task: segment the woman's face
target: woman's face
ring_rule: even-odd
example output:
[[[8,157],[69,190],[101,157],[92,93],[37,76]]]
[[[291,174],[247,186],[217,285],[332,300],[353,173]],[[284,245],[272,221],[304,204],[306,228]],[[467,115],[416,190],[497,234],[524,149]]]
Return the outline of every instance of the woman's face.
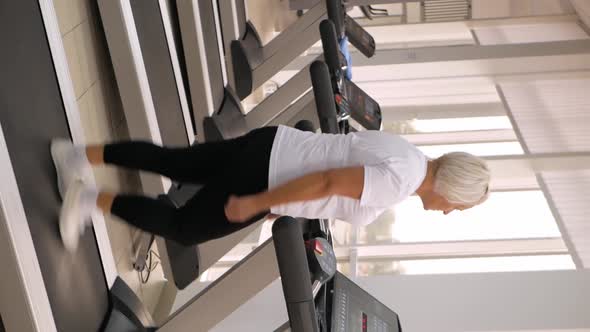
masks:
[[[445,198],[441,195],[433,191],[431,191],[426,194],[421,196],[421,199],[423,204],[423,208],[426,210],[442,211],[446,215],[456,210],[462,211],[471,208],[472,206],[463,205],[461,204],[451,203]]]

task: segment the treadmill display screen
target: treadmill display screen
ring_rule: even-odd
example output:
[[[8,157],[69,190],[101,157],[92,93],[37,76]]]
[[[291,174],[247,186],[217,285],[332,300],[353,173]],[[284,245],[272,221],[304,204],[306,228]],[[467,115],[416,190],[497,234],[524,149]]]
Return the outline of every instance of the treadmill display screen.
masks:
[[[352,118],[366,129],[369,130],[380,130],[382,122],[382,115],[380,107],[378,103],[351,81],[346,78],[344,82],[345,88],[345,95],[348,102]]]
[[[334,278],[334,295],[332,304],[331,323],[332,331],[339,332],[354,332],[358,331],[367,332],[402,332],[397,314],[388,308],[343,275],[341,273],[337,273]]]
[[[372,57],[375,53],[376,46],[374,38],[360,25],[352,18],[346,14],[345,21],[345,28],[346,34],[351,44],[367,57]]]

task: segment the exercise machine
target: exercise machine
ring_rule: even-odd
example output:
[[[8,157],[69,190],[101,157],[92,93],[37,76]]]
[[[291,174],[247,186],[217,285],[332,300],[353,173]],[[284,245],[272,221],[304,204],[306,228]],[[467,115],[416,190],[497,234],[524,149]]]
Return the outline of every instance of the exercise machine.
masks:
[[[1,80],[5,112],[0,112],[1,134],[0,164],[3,184],[0,188],[1,216],[0,228],[3,248],[1,258],[6,271],[3,275],[2,294],[11,294],[0,299],[3,323],[8,330],[29,331],[154,331],[156,325],[131,291],[118,277],[103,219],[94,215],[93,228],[86,231],[75,254],[66,252],[59,236],[57,220],[60,203],[55,182],[56,178],[49,152],[49,142],[56,137],[70,137],[77,143],[83,144],[83,136],[72,85],[67,73],[66,61],[54,10],[50,1],[24,0],[10,3],[10,15],[1,16],[0,25],[10,47],[0,57],[9,57],[0,62],[4,74]],[[183,331],[197,326],[206,329],[213,326],[259,290],[278,277],[276,266],[271,265],[274,255],[271,245],[266,244],[217,282],[205,293],[194,299],[159,327],[158,331]],[[260,275],[252,284],[244,285],[244,273]],[[226,289],[233,289],[231,300]],[[26,78],[36,76],[34,82]],[[219,304],[218,298],[227,299]],[[33,93],[37,98],[28,98]]]
[[[51,140],[55,138],[71,138],[75,143],[84,144],[84,139],[74,90],[70,80],[60,32],[52,2],[43,0],[23,0],[3,3],[0,13],[0,35],[5,48],[0,54],[0,98],[2,105],[0,116],[0,171],[1,175],[0,198],[0,262],[2,266],[2,281],[0,285],[0,311],[4,327],[9,331],[28,332],[128,331],[125,326],[151,323],[136,296],[117,274],[104,220],[99,216],[93,216],[93,227],[86,230],[75,252],[70,253],[63,247],[58,227],[58,218],[61,201],[57,190],[56,177],[49,150]]]
[[[194,115],[196,121],[202,121],[206,140],[226,139],[242,135],[255,128],[269,125],[284,124],[294,126],[300,121],[305,120],[311,121],[317,128],[319,124],[313,94],[321,94],[320,89],[313,89],[302,96],[292,95],[292,99],[300,97],[297,101],[283,110],[277,111],[267,105],[276,107],[278,95],[274,94],[266,100],[263,108],[256,108],[246,115],[242,113],[240,105],[233,96],[229,88],[225,88],[224,98],[219,98],[221,107],[219,111],[206,114]],[[337,59],[330,61],[333,79],[327,84],[333,86],[333,90],[338,92],[336,101],[339,105],[341,117],[345,120],[350,116],[358,123],[366,129],[377,130],[381,128],[382,120],[380,108],[377,102],[350,81],[344,77],[344,68],[346,64],[338,49],[337,34],[334,24],[329,20],[324,20],[320,25],[323,44],[327,59]],[[191,256],[174,255],[178,258],[175,263],[181,271],[185,271],[182,275],[175,274],[174,279],[178,288],[182,289],[195,279],[203,270],[199,271],[194,269],[195,264],[190,263]],[[191,15],[184,19],[180,16],[185,46],[191,42],[188,36],[198,36],[199,31],[193,29],[194,23],[182,22],[185,19],[194,19],[196,16]],[[190,250],[181,246],[174,245],[170,250],[170,240],[168,252]],[[189,49],[184,53],[196,62],[197,53]],[[189,7],[179,8],[179,12],[193,12],[194,8]],[[182,198],[172,202],[177,206],[181,206],[183,202]],[[209,68],[223,68],[222,63],[216,63],[215,67],[209,64]],[[199,85],[202,81],[202,76],[188,75],[198,80]],[[191,66],[202,69],[194,64],[188,64],[189,74]],[[306,74],[309,78],[309,71],[304,71],[300,76]],[[208,2],[198,5],[208,7]],[[175,194],[169,193],[167,197],[171,198]],[[190,273],[186,273],[187,269],[191,269]]]
[[[275,92],[269,96],[245,116],[235,108],[225,109],[211,115],[204,120],[207,132],[214,133],[213,137],[227,138],[234,137],[244,134],[252,128],[279,123],[286,123],[292,125],[301,119],[317,119],[313,97],[312,85],[310,79],[308,66],[302,70]],[[344,32],[347,28],[345,21],[353,21],[348,19],[339,1],[326,0],[327,14],[328,19],[325,19],[316,27],[320,33],[324,54],[330,54],[335,60],[330,62],[330,66],[338,77],[339,82],[334,83],[348,91],[339,95],[350,95],[349,101],[353,102],[348,109],[354,111],[352,115],[358,123],[366,129],[373,130],[381,128],[381,118],[379,105],[345,76],[350,68],[345,56],[339,51],[339,42],[344,36]],[[374,53],[375,45],[373,38],[359,25],[349,24],[357,28],[348,28],[347,37],[358,41],[356,45],[370,53]],[[366,116],[367,112],[371,113],[373,122],[368,121]],[[331,27],[327,27],[329,23]]]
[[[323,220],[311,220],[280,217],[273,225],[273,239],[289,321],[274,331],[276,332],[289,330],[294,331],[323,331],[402,332],[398,315],[336,270],[336,258],[332,247],[331,236],[327,222]]]
[[[305,81],[303,89],[282,89],[282,94],[277,93],[245,117],[238,98],[227,85],[227,74],[222,51],[218,46],[222,43],[215,1],[174,1],[156,0],[134,1],[125,0],[115,1],[100,0],[99,7],[131,138],[149,140],[175,146],[193,144],[196,140],[205,141],[239,136],[250,129],[268,125],[284,124],[293,125],[304,118],[315,117],[309,92],[292,107],[284,108],[299,96],[304,89],[310,89],[309,77],[306,70],[300,77]],[[139,233],[134,246],[136,253],[134,267],[139,271],[145,270],[150,247],[155,240],[158,245],[165,277],[181,289],[186,286],[255,227],[251,227],[232,238],[212,241],[190,250],[169,241],[164,241],[149,234]],[[169,193],[162,199],[167,199],[171,204],[180,205],[199,189],[194,186],[173,186],[164,178],[141,173],[143,192],[154,195]],[[195,264],[184,263],[191,258]],[[183,264],[176,264],[177,256]]]
[[[240,136],[252,129],[262,126],[282,123],[295,126],[302,121],[308,121],[317,128],[321,121],[316,114],[316,100],[324,100],[321,84],[332,88],[336,94],[334,99],[326,101],[338,106],[338,120],[341,125],[347,127],[340,132],[346,133],[352,129],[347,120],[351,117],[364,128],[370,130],[377,130],[381,129],[382,119],[381,112],[378,103],[350,81],[344,77],[344,69],[346,64],[338,49],[335,25],[329,20],[324,20],[320,25],[323,46],[327,57],[330,61],[328,81],[320,84],[315,84],[314,88],[282,112],[278,112],[275,117],[265,116],[261,111],[255,110],[244,116],[237,107],[225,108],[204,119],[204,129],[209,139],[222,139]],[[181,289],[185,287],[199,275],[198,271],[191,269],[192,273],[183,273],[182,276],[175,275],[176,284]],[[181,269],[186,270],[188,266],[192,266],[189,255],[184,259],[178,259],[175,264]],[[182,246],[173,245],[174,249],[170,249],[169,244],[169,251],[183,250]],[[177,206],[181,206],[185,202],[180,199],[172,202]],[[261,122],[261,118],[266,118],[268,122]],[[167,198],[173,198],[173,194],[169,194]],[[310,75],[308,70],[305,74]]]
[[[261,108],[244,115],[239,100],[227,85],[227,74],[221,48],[221,34],[214,1],[182,1],[170,2],[162,0],[130,1],[126,0],[114,1],[101,0],[99,6],[125,112],[130,128],[131,137],[176,145],[191,145],[195,140],[206,141],[239,136],[251,129],[263,126],[281,124],[294,125],[302,119],[309,119],[317,123],[310,91],[290,107],[278,112],[276,107]],[[255,224],[235,234],[197,246],[187,247],[143,233],[136,242],[136,252],[135,269],[140,270],[148,268],[146,260],[153,242],[157,242],[165,277],[172,282],[174,289],[165,291],[158,306],[160,310],[159,320],[167,316],[173,303],[176,289],[183,289],[211,266],[258,225]],[[197,186],[175,185],[170,188],[165,179],[142,174],[142,185],[147,193],[159,194],[168,192],[160,198],[179,207],[198,190]],[[163,94],[158,90],[161,83],[158,77],[163,77],[168,93]],[[265,105],[271,105],[276,98],[270,98]],[[309,75],[305,70],[302,76]]]
[[[204,330],[210,329],[245,302],[266,287],[280,276],[287,278],[278,271],[284,268],[277,265],[277,261],[289,262],[283,259],[278,260],[273,239],[268,239],[221,277],[183,306],[179,312],[173,314],[172,318],[163,324],[158,331],[176,331],[188,324],[194,324],[198,321],[198,326]],[[315,100],[317,113],[322,131],[328,133],[340,133],[340,128],[348,128],[341,123],[349,120],[337,115],[342,111],[338,108],[334,91],[339,91],[333,84],[333,75],[327,65],[322,62],[316,62],[312,65],[311,72],[313,85],[316,96]],[[322,263],[320,259],[319,266],[324,266],[323,270],[315,270],[316,280],[307,279],[308,283],[305,294],[309,295],[308,290],[312,288],[319,292],[323,282],[327,281],[334,270],[335,261]],[[380,307],[382,319],[393,327],[397,326],[390,311]],[[314,224],[312,233],[329,232],[318,223]],[[307,323],[313,324],[315,317],[310,310],[302,311],[307,314]],[[372,306],[380,306],[374,299],[370,303],[368,295],[364,293],[360,295]],[[296,285],[294,301],[304,300],[308,297],[297,297],[298,290]],[[326,293],[326,302],[325,308],[331,307],[328,303],[330,296]],[[294,277],[300,277],[304,279],[311,274],[305,273]],[[211,306],[211,302],[222,297],[224,301],[216,301],[215,306]],[[373,312],[363,307],[364,313],[368,315]],[[233,290],[231,298],[225,292],[229,289]],[[295,328],[292,331],[313,331]],[[297,320],[293,317],[290,310],[291,323]],[[342,324],[337,320],[333,320],[335,325]],[[339,280],[338,287],[344,287]],[[288,253],[290,249],[280,251]],[[323,292],[328,292],[328,288],[324,288]],[[331,248],[325,245],[326,251]],[[341,290],[337,294],[344,294]],[[291,265],[286,263],[287,268]]]
[[[120,1],[98,1],[99,8],[125,116],[128,127],[130,138],[150,141],[169,146],[187,146],[195,142],[195,131],[190,115],[189,96],[186,91],[181,59],[178,52],[178,44],[173,25],[170,18],[172,14],[169,2],[162,0],[135,1],[122,0]],[[135,259],[133,265],[136,270],[142,271],[146,268],[149,249],[154,240],[153,235],[139,232],[134,240]],[[167,192],[172,184],[165,178],[142,172],[140,176],[143,193],[157,195]],[[172,279],[174,267],[167,258],[161,261],[166,278]],[[167,246],[159,238],[158,247],[161,257],[168,257]]]
[[[98,4],[125,114],[132,139],[144,139],[167,145],[186,146],[197,141],[204,141],[230,137],[239,133],[218,136],[215,131],[205,129],[205,119],[214,114],[243,114],[240,102],[228,86],[222,51],[218,46],[221,41],[215,3],[211,1],[123,0],[112,1],[100,0]],[[148,269],[147,260],[153,242],[157,244],[165,277],[178,289],[184,288],[217,261],[228,251],[259,225],[253,225],[235,234],[194,247],[187,247],[141,232],[134,243],[135,257],[134,267],[139,271]],[[198,190],[197,186],[171,184],[162,177],[141,173],[141,181],[144,193],[155,195],[167,194],[160,197],[172,204],[181,205]],[[254,112],[248,118],[250,128],[280,124],[292,125],[305,117],[294,114],[278,118],[272,112]],[[170,290],[159,306],[163,317],[167,315],[174,299],[174,291]]]
[[[336,259],[332,246],[332,241],[328,221],[320,220],[295,219],[290,217],[281,217],[274,222],[272,230],[274,246],[289,318],[289,321],[274,331],[284,331],[289,329],[293,331],[381,331],[402,332],[398,315],[388,308],[336,270]],[[348,99],[354,103],[358,96],[350,93],[347,88],[341,89],[342,70],[329,70],[340,67],[334,65],[330,66],[317,60],[311,67],[312,84],[320,93],[316,94],[317,112],[322,132],[336,134],[348,133],[351,129],[347,119],[351,115]],[[322,23],[323,36],[336,33],[332,22],[326,21]],[[326,61],[339,63],[338,57],[331,52],[325,54]],[[371,114],[367,113],[369,119]]]
[[[244,134],[251,129],[270,125],[285,124],[284,118],[276,119],[283,111],[279,109],[269,109],[265,112],[250,112],[246,117],[239,98],[228,85],[227,70],[223,56],[221,30],[217,14],[217,7],[215,1],[194,1],[186,0],[177,2],[178,10],[178,22],[186,65],[189,89],[192,102],[192,118],[201,141],[207,141],[232,138]],[[222,132],[215,130],[211,127],[208,119],[213,116],[222,114],[230,117],[226,122],[231,123],[233,119],[246,118],[247,126],[239,128],[235,126]]]
[[[373,326],[389,331],[398,331],[399,322],[395,314],[341,275],[337,275],[330,284],[329,280],[334,276],[336,263],[330,243],[329,230],[324,223],[316,222],[307,223],[308,234],[307,243],[309,264],[302,259],[299,251],[303,243],[301,233],[293,235],[291,230],[279,235],[275,229],[283,229],[283,223],[296,225],[292,218],[282,218],[278,225],[273,227],[273,239],[269,239],[217,280],[187,303],[159,327],[157,331],[179,331],[188,326],[197,326],[203,330],[210,329],[281,275],[289,310],[290,323],[293,331],[315,331],[306,329],[308,325],[317,326],[343,326],[353,326],[345,321],[351,316],[356,325],[359,314],[361,325],[364,317],[366,321],[367,331],[373,331]],[[315,62],[311,68],[312,81],[318,97],[315,101],[323,132],[339,133],[341,123],[348,120],[338,116],[339,110],[336,102],[332,78],[327,65],[321,62]],[[341,301],[354,298],[356,302],[344,306]],[[305,122],[306,130],[314,130],[310,123]],[[319,325],[314,311],[320,312]],[[231,297],[227,293],[228,288],[232,290]],[[310,274],[310,266],[312,279],[306,279]],[[290,256],[298,261],[289,261]],[[300,245],[299,249],[292,249],[296,245]],[[304,266],[309,270],[298,270]],[[300,280],[294,284],[293,279]]]
[[[308,49],[320,39],[318,29],[320,22],[328,16],[338,27],[338,35],[342,37],[350,33],[354,34],[353,38],[349,38],[350,42],[369,58],[375,53],[375,42],[367,32],[360,34],[362,27],[346,14],[346,10],[342,0],[318,1],[291,25],[264,46],[254,26],[248,19],[244,0],[231,0],[229,1],[219,1],[219,11],[223,30],[224,48],[229,69],[229,74],[233,86],[239,98],[244,99],[288,64]],[[369,40],[359,39],[355,37],[369,38]]]
[[[220,29],[216,18],[216,7],[212,1],[122,0],[100,0],[98,4],[125,114],[131,138],[148,140],[170,146],[187,146],[195,142],[222,138],[212,136],[204,127],[205,119],[215,113],[243,113],[240,102],[231,89],[227,88],[225,66],[218,44],[221,40],[217,33]],[[146,269],[149,251],[154,239],[158,246],[165,277],[173,281],[178,288],[184,288],[187,284],[219,259],[255,227],[250,227],[238,235],[204,244],[196,250],[186,251],[182,247],[141,232],[134,243],[135,254],[134,267],[139,271]],[[142,188],[145,193],[153,195],[170,194],[164,198],[172,204],[180,204],[197,191],[198,187],[184,185],[180,187],[164,178],[150,174],[141,173]],[[274,114],[260,114],[257,118],[250,116],[251,128],[280,123],[270,121]],[[190,256],[195,264],[175,264],[175,257],[181,257],[184,263]]]

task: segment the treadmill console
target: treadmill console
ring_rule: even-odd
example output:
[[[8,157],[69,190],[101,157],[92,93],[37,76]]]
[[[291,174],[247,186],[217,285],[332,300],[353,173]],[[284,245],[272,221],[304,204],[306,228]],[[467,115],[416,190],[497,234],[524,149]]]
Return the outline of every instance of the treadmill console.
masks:
[[[344,19],[345,25],[345,32],[351,44],[367,57],[370,58],[375,54],[376,44],[374,38],[360,25],[352,18],[350,16],[346,15]]]
[[[351,115],[351,117],[366,129],[369,130],[380,130],[382,125],[382,115],[380,107],[378,103],[349,79],[344,79],[345,93]]]
[[[333,293],[331,311],[331,327],[330,331],[337,332],[348,332],[352,331],[367,332],[401,332],[401,328],[398,315],[339,272],[337,272],[333,280]]]

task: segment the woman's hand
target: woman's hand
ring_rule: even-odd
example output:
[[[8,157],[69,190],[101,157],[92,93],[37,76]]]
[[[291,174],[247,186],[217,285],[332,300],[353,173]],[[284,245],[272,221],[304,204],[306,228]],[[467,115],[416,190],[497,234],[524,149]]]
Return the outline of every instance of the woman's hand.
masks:
[[[260,212],[258,206],[257,206],[255,197],[251,195],[238,197],[233,195],[229,197],[228,201],[225,206],[225,213],[227,218],[230,222],[237,223],[242,223],[247,221],[256,215]]]

